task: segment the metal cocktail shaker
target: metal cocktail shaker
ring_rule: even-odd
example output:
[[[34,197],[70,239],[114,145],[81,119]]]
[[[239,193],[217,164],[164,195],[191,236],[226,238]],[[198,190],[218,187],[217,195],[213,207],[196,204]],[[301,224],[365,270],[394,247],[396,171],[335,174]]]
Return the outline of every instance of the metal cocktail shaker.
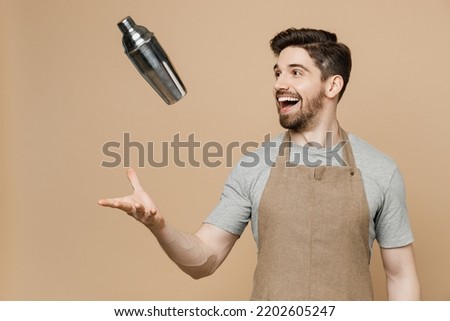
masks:
[[[186,89],[174,68],[170,60],[153,33],[143,26],[136,25],[132,18],[128,16],[117,24],[123,35],[122,42],[126,54],[140,73],[168,105],[173,104],[186,95]]]

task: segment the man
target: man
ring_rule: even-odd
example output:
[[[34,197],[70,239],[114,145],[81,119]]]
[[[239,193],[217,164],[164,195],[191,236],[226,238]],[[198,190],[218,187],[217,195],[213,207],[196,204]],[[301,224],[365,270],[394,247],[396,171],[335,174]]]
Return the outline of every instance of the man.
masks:
[[[271,47],[278,61],[274,67],[275,81],[274,92],[280,123],[288,131],[252,154],[244,157],[232,172],[224,188],[220,202],[195,234],[180,232],[167,223],[154,202],[142,188],[134,171],[128,169],[128,177],[134,189],[134,194],[120,198],[99,200],[100,205],[121,209],[148,227],[153,233],[169,257],[184,271],[194,278],[199,278],[212,274],[224,260],[249,221],[258,247],[258,260],[251,299],[258,300],[372,300],[373,296],[369,265],[373,240],[378,240],[387,278],[388,299],[393,300],[420,300],[420,292],[412,245],[413,240],[407,217],[403,182],[395,162],[353,134],[348,134],[340,127],[336,117],[336,109],[349,81],[351,66],[350,49],[337,41],[336,35],[322,30],[292,28],[279,33],[271,41]]]

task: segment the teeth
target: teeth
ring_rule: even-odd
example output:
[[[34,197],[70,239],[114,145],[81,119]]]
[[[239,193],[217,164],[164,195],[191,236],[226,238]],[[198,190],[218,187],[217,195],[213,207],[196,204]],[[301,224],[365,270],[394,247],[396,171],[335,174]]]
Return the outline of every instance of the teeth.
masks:
[[[291,101],[299,101],[299,99],[298,98],[290,97],[284,96],[286,97],[278,97],[278,101],[280,102]]]

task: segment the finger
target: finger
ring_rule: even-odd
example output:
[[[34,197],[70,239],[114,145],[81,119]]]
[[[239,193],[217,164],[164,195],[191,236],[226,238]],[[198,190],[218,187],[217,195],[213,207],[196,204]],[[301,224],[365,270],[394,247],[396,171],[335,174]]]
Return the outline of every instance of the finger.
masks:
[[[107,207],[119,209],[128,213],[129,214],[134,213],[135,209],[133,205],[133,204],[115,199],[103,199],[98,201],[98,204]]]
[[[136,210],[134,206],[134,205],[128,202],[123,202],[117,201],[119,202],[115,202],[113,207],[121,210],[125,212],[130,215],[135,215],[133,214],[137,211]]]
[[[152,209],[146,209],[144,213],[143,214],[138,216],[136,219],[141,222],[145,225],[147,226],[152,225],[156,222],[154,220],[157,212],[155,208],[150,208]]]
[[[97,203],[102,206],[110,207],[114,207],[114,205],[115,199],[99,199]]]
[[[111,207],[117,207],[120,202],[121,204],[121,201],[119,199],[115,198],[110,198],[108,199],[100,199],[98,202],[99,205]]]
[[[136,203],[134,204],[135,210],[137,215],[141,216],[145,214],[145,210],[144,205],[143,207],[140,203]]]
[[[127,176],[134,190],[141,190],[143,189],[142,186],[141,186],[136,173],[134,169],[133,168],[129,168],[127,171]]]

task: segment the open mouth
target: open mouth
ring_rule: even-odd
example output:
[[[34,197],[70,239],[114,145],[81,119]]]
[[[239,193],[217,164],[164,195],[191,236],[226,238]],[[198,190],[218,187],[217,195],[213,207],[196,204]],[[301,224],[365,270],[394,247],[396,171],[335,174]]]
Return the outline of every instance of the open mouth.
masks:
[[[297,107],[298,104],[299,105],[300,99],[299,97],[288,96],[282,95],[277,97],[279,108],[280,113],[286,113],[290,111],[295,107]]]

